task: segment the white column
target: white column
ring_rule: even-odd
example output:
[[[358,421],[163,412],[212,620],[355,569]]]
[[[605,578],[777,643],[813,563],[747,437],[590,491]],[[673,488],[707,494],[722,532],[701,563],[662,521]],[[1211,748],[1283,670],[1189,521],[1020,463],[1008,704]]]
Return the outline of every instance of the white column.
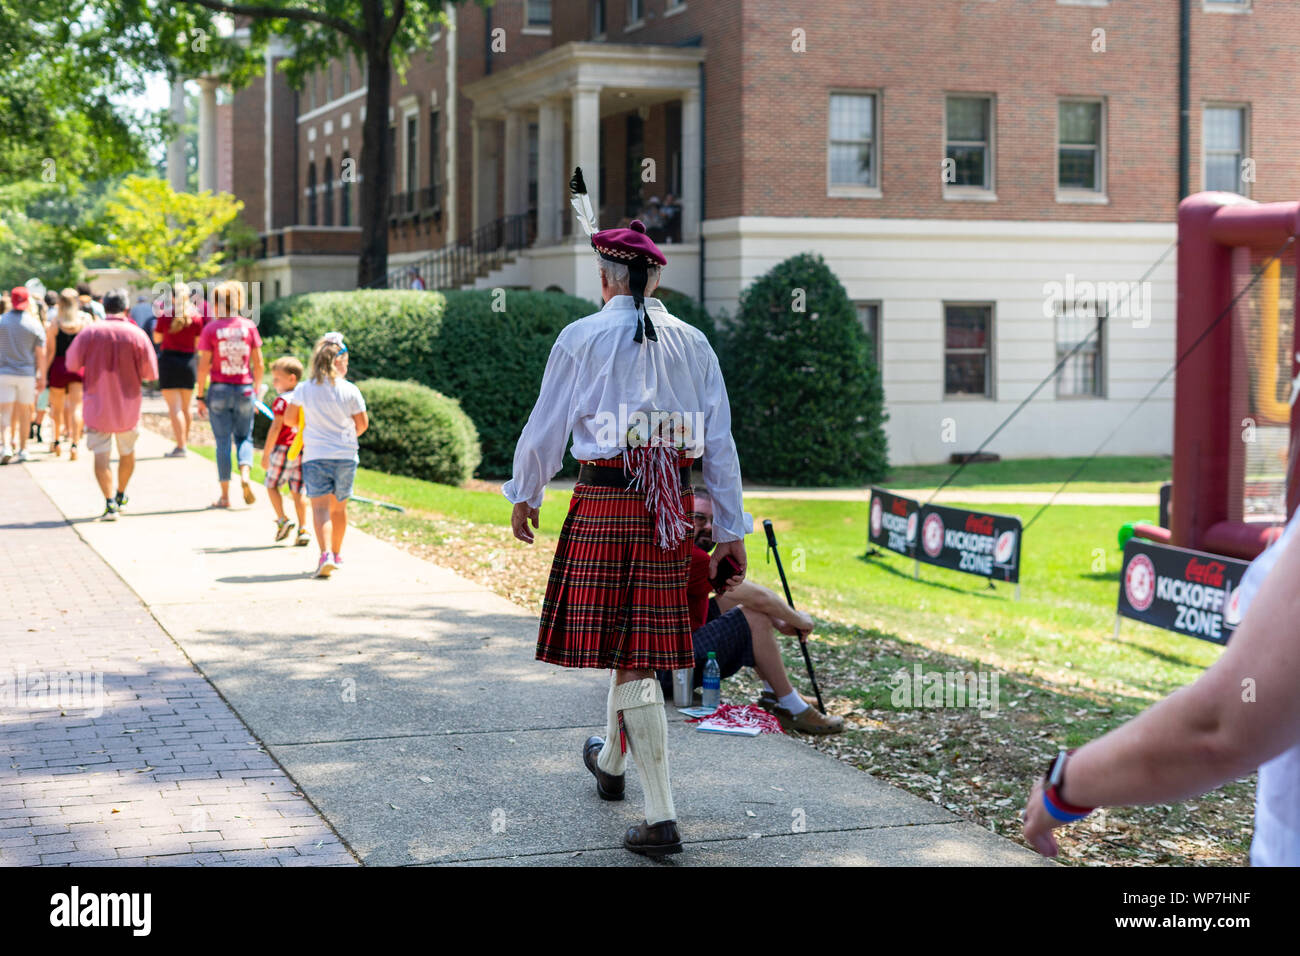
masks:
[[[597,218],[599,226],[607,227],[609,223],[600,223],[599,168],[599,139],[600,129],[599,106],[600,88],[596,86],[574,88],[571,97],[571,155],[574,165],[581,167],[594,214]],[[586,240],[581,228],[575,226],[574,239]]]
[[[217,80],[209,78],[200,78],[200,94],[198,124],[198,187],[200,191],[215,190],[217,186]]]
[[[458,236],[458,209],[457,205],[459,192],[458,171],[458,134],[457,105],[459,94],[457,82],[457,48],[458,44],[456,7],[452,3],[446,10],[448,20],[444,35],[446,55],[446,101],[444,123],[446,131],[446,165],[443,227],[446,243],[455,242]]]
[[[171,86],[170,118],[178,130],[168,144],[166,158],[167,179],[172,189],[177,192],[184,192],[187,188],[186,140],[183,128],[186,123],[186,96],[183,79],[177,79]]]
[[[538,152],[538,242],[543,243],[556,241],[560,234],[560,218],[567,204],[567,178],[562,167],[563,125],[560,102],[545,99],[539,107]]]
[[[698,90],[688,90],[682,94],[681,104],[682,194],[679,198],[681,206],[681,238],[684,243],[698,242],[700,233],[701,200],[702,192],[702,146],[700,134],[700,103]]]
[[[503,153],[504,173],[503,177],[504,195],[504,215],[509,216],[525,211],[526,203],[526,167],[521,164],[521,144],[526,148],[526,139],[523,114],[517,111],[506,112],[504,123],[504,136]]]

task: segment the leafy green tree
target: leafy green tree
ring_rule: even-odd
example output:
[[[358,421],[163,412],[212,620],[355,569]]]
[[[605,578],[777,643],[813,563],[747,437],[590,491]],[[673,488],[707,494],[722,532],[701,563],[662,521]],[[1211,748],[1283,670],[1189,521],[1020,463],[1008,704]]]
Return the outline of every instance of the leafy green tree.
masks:
[[[842,285],[820,256],[805,253],[783,261],[742,293],[739,312],[725,332],[720,356],[731,404],[734,435],[745,477],[772,483],[810,485],[864,484],[883,478],[887,468],[883,389],[867,336]]]
[[[99,251],[120,267],[135,270],[152,281],[171,281],[178,274],[185,281],[203,280],[221,271],[226,254],[209,241],[222,234],[243,208],[243,203],[227,193],[178,193],[163,179],[131,175],[126,179],[105,206],[104,228],[108,238]]]
[[[284,37],[293,53],[279,65],[293,86],[300,88],[311,73],[351,53],[365,66],[367,87],[359,164],[359,223],[362,233],[357,283],[364,287],[387,274],[390,151],[387,128],[392,73],[404,71],[413,52],[426,49],[434,29],[445,21],[443,0],[319,0],[310,4],[297,0],[267,0],[258,4],[219,0],[177,0],[156,6],[148,0],[97,0],[112,7],[123,27],[149,24],[162,48],[174,51],[177,70],[216,75],[236,86],[246,83],[263,68],[263,54],[272,35]],[[213,20],[213,14],[233,15],[249,25],[245,41],[220,37]]]

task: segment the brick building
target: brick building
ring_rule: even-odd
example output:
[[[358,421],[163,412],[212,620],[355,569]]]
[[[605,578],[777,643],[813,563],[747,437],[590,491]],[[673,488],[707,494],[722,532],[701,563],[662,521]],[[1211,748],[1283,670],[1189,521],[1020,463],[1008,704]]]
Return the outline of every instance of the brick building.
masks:
[[[802,251],[820,252],[841,279],[875,341],[887,391],[891,461],[936,461],[973,446],[1100,320],[1101,334],[1069,361],[1053,394],[1041,395],[992,449],[1007,456],[1087,454],[1169,366],[1173,357],[1175,253],[1170,252],[1142,287],[1127,290],[1172,244],[1179,189],[1180,5],[1096,0],[830,0],[808,5],[770,0],[500,0],[490,9],[460,4],[392,89],[388,123],[394,149],[389,268],[417,267],[431,284],[553,288],[598,298],[592,253],[574,234],[566,186],[573,165],[582,165],[603,227],[671,206],[660,222],[670,262],[663,285],[732,312],[742,288],[782,259]],[[278,74],[234,94],[229,165],[248,220],[264,232],[263,297],[355,284],[358,187],[348,175],[360,151],[365,76],[356,63],[337,63],[296,94]],[[1300,5],[1282,0],[1191,0],[1187,189],[1226,189],[1264,202],[1300,197],[1300,171],[1291,143],[1300,115],[1300,83],[1295,74]],[[1106,448],[1112,454],[1169,452],[1172,386],[1165,387]],[[1058,302],[1089,283],[1123,293],[1108,303]]]

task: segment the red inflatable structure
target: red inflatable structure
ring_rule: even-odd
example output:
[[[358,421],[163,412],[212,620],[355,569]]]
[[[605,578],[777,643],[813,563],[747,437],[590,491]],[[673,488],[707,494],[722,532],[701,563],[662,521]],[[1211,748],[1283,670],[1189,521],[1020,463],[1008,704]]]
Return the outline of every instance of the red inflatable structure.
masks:
[[[1300,502],[1300,444],[1293,384],[1300,372],[1296,331],[1300,324],[1300,299],[1295,290],[1300,255],[1300,202],[1259,204],[1233,193],[1205,192],[1183,199],[1178,212],[1177,311],[1176,355],[1186,356],[1175,376],[1173,475],[1170,527],[1172,544],[1250,560],[1280,533],[1281,525]]]

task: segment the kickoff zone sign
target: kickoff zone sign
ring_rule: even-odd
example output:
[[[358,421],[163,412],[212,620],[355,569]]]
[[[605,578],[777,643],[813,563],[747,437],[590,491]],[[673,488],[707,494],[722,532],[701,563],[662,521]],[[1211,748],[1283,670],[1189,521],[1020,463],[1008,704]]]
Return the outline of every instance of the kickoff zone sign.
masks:
[[[1125,543],[1116,614],[1221,645],[1227,643],[1240,621],[1239,586],[1249,563],[1237,559],[1157,543],[1134,537]]]
[[[919,510],[920,538],[916,556],[922,562],[993,579],[1018,583],[1022,526],[1018,517],[926,504]]]
[[[869,529],[869,539],[870,543],[910,557],[914,556],[917,537],[919,505],[916,501],[873,487],[870,506]]]

